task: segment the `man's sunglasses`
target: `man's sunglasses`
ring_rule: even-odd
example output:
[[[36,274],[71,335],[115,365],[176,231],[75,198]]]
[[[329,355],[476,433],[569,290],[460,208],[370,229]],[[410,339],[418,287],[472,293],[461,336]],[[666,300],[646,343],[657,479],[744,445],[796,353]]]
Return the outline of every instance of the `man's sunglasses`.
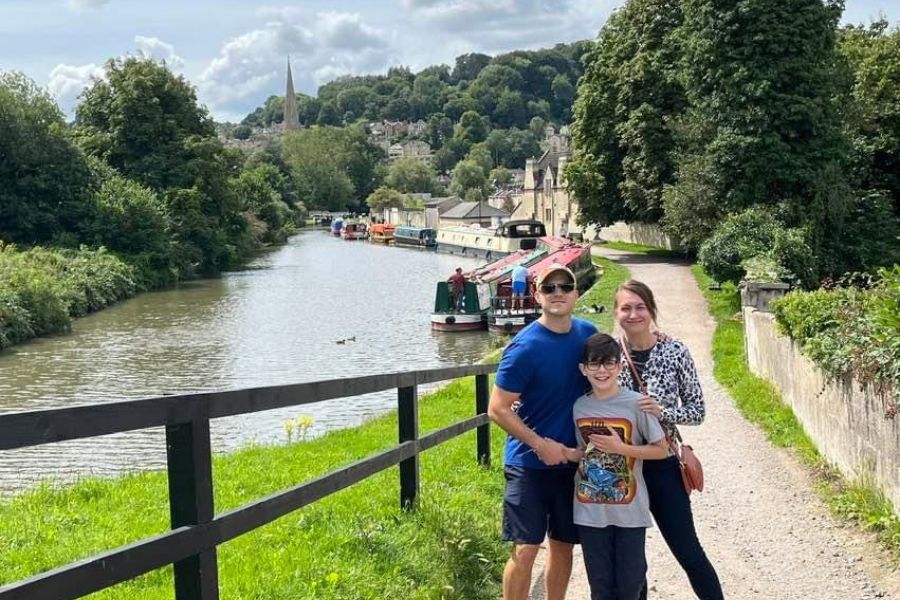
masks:
[[[568,293],[572,292],[575,288],[575,284],[571,283],[557,283],[555,284],[542,284],[538,287],[542,293],[547,295],[555,293],[558,290],[564,293]]]

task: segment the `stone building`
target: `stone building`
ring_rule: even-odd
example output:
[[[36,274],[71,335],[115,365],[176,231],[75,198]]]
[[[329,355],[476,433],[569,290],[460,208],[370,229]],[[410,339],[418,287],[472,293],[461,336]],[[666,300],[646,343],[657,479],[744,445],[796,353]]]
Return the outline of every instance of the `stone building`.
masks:
[[[564,176],[564,168],[570,156],[569,152],[555,152],[547,150],[540,158],[527,159],[523,186],[518,205],[513,215],[513,219],[537,219],[544,223],[548,232],[556,235],[573,233],[581,230],[576,224],[578,209],[577,203],[569,197]]]

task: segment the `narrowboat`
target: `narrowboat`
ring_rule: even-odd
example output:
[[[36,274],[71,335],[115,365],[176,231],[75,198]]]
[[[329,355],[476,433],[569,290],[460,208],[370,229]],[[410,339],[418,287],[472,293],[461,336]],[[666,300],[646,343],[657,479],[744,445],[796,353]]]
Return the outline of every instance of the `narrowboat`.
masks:
[[[341,237],[341,231],[344,225],[343,220],[339,218],[333,220],[330,226],[331,234],[336,237]]]
[[[432,228],[424,228],[405,226],[398,226],[394,231],[394,245],[411,246],[425,248],[435,248],[436,244],[436,230]]]
[[[363,223],[345,223],[340,232],[341,237],[346,241],[350,241],[362,239],[366,239],[368,237],[367,226]]]
[[[495,228],[485,228],[478,225],[440,228],[437,231],[437,251],[486,258],[490,260],[509,255],[521,249],[534,249],[539,239],[547,235],[544,224],[536,220],[514,220],[502,224]]]
[[[395,242],[395,232],[396,226],[392,224],[377,223],[372,225],[369,229],[369,233],[370,241],[376,243],[389,244]]]
[[[438,331],[449,331],[454,332],[480,330],[484,329],[486,324],[486,313],[488,298],[479,293],[479,287],[474,281],[467,281],[465,287],[463,312],[454,311],[450,285],[447,281],[442,281],[437,284],[434,311],[431,316],[431,329]]]
[[[596,268],[593,264],[590,252],[590,244],[575,244],[561,238],[549,238],[541,241],[551,247],[557,247],[556,251],[545,255],[539,260],[528,265],[528,288],[520,306],[513,306],[511,277],[500,279],[492,291],[487,317],[488,328],[491,332],[503,334],[514,334],[541,316],[541,307],[534,299],[534,282],[540,273],[553,264],[562,264],[571,269],[576,276],[579,292],[587,290],[593,283],[596,276]]]
[[[509,278],[512,270],[517,264],[530,265],[540,260],[549,253],[545,248],[530,250],[521,250],[513,254],[499,259],[466,274],[467,280],[465,287],[464,308],[463,312],[454,312],[450,286],[447,281],[438,282],[436,291],[434,312],[431,316],[431,324],[433,329],[441,331],[465,331],[485,328],[491,297],[499,282]]]

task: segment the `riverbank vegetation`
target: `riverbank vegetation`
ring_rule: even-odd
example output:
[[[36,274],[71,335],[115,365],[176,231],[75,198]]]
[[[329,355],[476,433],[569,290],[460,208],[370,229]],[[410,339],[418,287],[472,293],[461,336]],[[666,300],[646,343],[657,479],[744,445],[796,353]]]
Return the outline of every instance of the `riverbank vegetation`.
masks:
[[[499,540],[500,512],[503,482],[501,462],[503,437],[496,427],[492,433],[493,466],[486,470],[475,461],[475,435],[473,431],[421,455],[421,507],[409,513],[399,510],[399,469],[392,468],[218,548],[221,597],[238,599],[267,598],[299,599],[360,598],[379,600],[388,597],[473,600],[498,598],[500,572],[509,550]],[[22,494],[0,504],[0,585],[168,530],[168,498],[165,474],[157,472],[132,475],[117,479],[89,479],[58,489],[46,486]],[[372,420],[358,428],[335,431],[317,439],[273,447],[254,446],[214,459],[215,510],[224,512],[341,467],[393,445],[397,435],[396,413]],[[475,414],[474,381],[463,379],[421,400],[421,428],[422,434]],[[171,568],[165,568],[93,596],[97,598],[172,598]]]
[[[572,128],[574,155],[566,170],[570,191],[579,200],[582,220],[603,226],[619,220],[660,224],[665,231],[699,256],[702,264],[716,279],[737,281],[746,273],[745,260],[763,257],[782,280],[813,288],[821,279],[851,271],[870,271],[897,263],[900,201],[900,119],[900,28],[879,20],[868,26],[838,26],[843,4],[810,0],[790,4],[769,0],[747,5],[720,6],[710,0],[631,0],[611,16],[585,57],[585,73],[579,85]]]
[[[864,481],[849,481],[826,462],[774,386],[753,374],[748,366],[744,342],[744,325],[737,316],[741,308],[738,288],[731,283],[725,283],[717,289],[709,289],[713,281],[700,265],[693,265],[693,273],[709,304],[710,312],[717,322],[713,343],[714,374],[718,382],[726,389],[746,418],[760,427],[775,446],[791,448],[814,475],[821,495],[835,514],[876,534],[887,549],[900,560],[900,518],[889,501],[871,485]]]
[[[98,80],[83,95],[72,126],[66,123],[51,96],[19,73],[0,73],[0,156],[0,241],[2,245],[0,288],[0,348],[40,335],[65,331],[74,318],[141,291],[172,285],[182,279],[215,274],[246,261],[262,245],[282,242],[305,219],[305,207],[299,200],[290,170],[274,155],[247,156],[225,149],[215,137],[212,122],[187,82],[151,60],[128,58],[108,62],[104,79]]]

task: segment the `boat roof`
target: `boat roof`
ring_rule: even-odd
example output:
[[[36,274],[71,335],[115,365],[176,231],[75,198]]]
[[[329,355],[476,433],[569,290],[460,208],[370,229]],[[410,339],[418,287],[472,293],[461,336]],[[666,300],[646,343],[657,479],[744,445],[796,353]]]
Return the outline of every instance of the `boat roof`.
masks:
[[[585,253],[590,251],[590,244],[581,245],[573,244],[570,246],[554,252],[540,261],[529,266],[529,274],[536,277],[541,271],[554,264],[561,264],[568,267]]]

